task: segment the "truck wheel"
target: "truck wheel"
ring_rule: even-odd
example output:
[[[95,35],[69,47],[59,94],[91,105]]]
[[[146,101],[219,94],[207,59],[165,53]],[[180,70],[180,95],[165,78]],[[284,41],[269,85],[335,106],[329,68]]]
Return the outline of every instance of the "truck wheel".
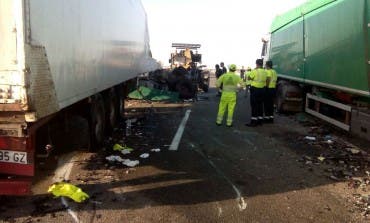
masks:
[[[125,106],[125,94],[122,86],[119,86],[117,89],[117,106],[118,106],[117,110],[118,112],[117,117],[119,122],[123,121],[125,117],[124,118]]]
[[[93,97],[90,107],[90,121],[89,125],[90,133],[90,138],[89,149],[93,151],[97,151],[103,144],[105,133],[105,111],[103,97],[99,94],[98,94]]]
[[[284,90],[285,84],[279,84],[277,88],[276,95],[276,108],[277,112],[282,113],[284,112],[284,105],[283,107],[285,98],[285,92]]]
[[[106,128],[108,133],[111,133],[113,130],[117,125],[119,110],[119,105],[120,107],[117,97],[117,95],[114,89],[112,88],[109,92],[105,101],[106,101],[106,118],[107,128]]]

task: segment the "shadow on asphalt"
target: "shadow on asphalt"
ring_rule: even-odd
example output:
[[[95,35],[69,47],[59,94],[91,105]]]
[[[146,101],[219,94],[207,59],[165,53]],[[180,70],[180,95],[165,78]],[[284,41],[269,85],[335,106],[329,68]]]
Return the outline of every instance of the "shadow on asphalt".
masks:
[[[248,197],[276,194],[306,189],[348,180],[344,177],[334,180],[329,178],[333,173],[326,170],[336,165],[335,160],[331,160],[321,163],[314,159],[326,151],[313,150],[313,144],[307,144],[302,138],[308,133],[287,127],[285,121],[288,117],[284,117],[275,124],[250,129],[244,126],[250,113],[243,92],[239,94],[234,124],[234,128],[218,127],[214,123],[216,115],[219,97],[216,97],[216,89],[210,89],[209,100],[200,101],[195,103],[178,151],[168,151],[168,147],[187,108],[157,108],[155,113],[150,109],[136,110],[134,114],[130,114],[130,118],[137,118],[130,130],[126,130],[125,124],[121,123],[119,128],[108,143],[104,152],[92,157],[85,170],[89,171],[109,169],[121,172],[121,180],[115,182],[103,183],[96,182],[101,176],[96,176],[79,186],[90,194],[90,202],[76,205],[82,210],[97,209],[137,209],[152,206],[175,205],[188,205],[229,200],[234,200],[236,196],[230,185],[215,169],[210,163],[209,160],[241,191],[243,196]],[[151,153],[147,160],[140,159],[140,164],[134,172],[126,173],[130,168],[118,164],[105,161],[106,156],[120,153],[111,151],[113,144],[118,142],[126,144],[135,150],[125,158],[138,159],[139,155],[145,152]],[[45,214],[61,208],[59,200],[48,199],[51,195],[41,195],[31,197],[35,204],[35,216]],[[13,208],[17,204],[21,204],[23,198],[17,198],[0,209],[5,213],[8,208]],[[115,188],[125,188],[121,195],[111,191]],[[359,171],[352,174],[361,177],[366,177],[365,173]],[[161,152],[155,154],[149,151],[155,148],[160,148]],[[146,171],[153,171],[144,176],[139,175],[142,169]],[[337,172],[344,171],[345,167],[337,166]],[[305,156],[310,156],[312,160],[300,160]],[[6,219],[6,214],[2,214],[0,219]],[[207,160],[200,156],[199,152],[206,156]],[[353,162],[344,160],[348,166]],[[91,201],[101,202],[100,206]],[[368,165],[368,160],[360,165]],[[11,198],[1,198],[7,201]],[[47,203],[48,207],[43,207]]]

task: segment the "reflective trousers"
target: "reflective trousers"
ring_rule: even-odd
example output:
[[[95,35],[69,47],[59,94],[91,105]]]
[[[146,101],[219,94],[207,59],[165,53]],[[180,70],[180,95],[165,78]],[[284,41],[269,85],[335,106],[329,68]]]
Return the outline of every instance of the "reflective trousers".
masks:
[[[263,121],[263,107],[265,95],[265,89],[263,88],[258,88],[251,86],[250,92],[251,108],[251,123],[255,123],[253,124],[259,123]]]
[[[274,119],[274,104],[275,92],[275,88],[267,88],[265,93],[264,106],[264,111],[265,115],[264,119],[268,121]]]
[[[235,109],[236,103],[236,97],[237,97],[235,92],[223,92],[220,100],[217,118],[216,123],[218,124],[222,124],[224,114],[227,108],[227,120],[226,124],[229,126],[232,125],[233,120],[233,114]]]

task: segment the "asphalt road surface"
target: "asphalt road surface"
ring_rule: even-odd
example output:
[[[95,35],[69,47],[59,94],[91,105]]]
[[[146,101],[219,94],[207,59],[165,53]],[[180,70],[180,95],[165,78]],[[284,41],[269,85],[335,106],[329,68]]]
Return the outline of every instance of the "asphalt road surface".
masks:
[[[107,141],[106,146],[98,153],[89,153],[82,149],[56,157],[48,163],[58,163],[57,171],[52,168],[40,170],[38,179],[34,183],[33,195],[26,197],[0,197],[1,205],[0,222],[147,222],[285,222],[368,222],[366,208],[359,205],[365,198],[369,187],[366,183],[367,161],[361,161],[350,174],[343,171],[350,169],[351,163],[343,158],[339,161],[329,157],[331,149],[336,151],[345,147],[366,151],[366,142],[354,141],[344,133],[332,129],[304,115],[277,115],[275,123],[250,128],[244,125],[249,119],[250,109],[244,92],[239,92],[233,128],[215,125],[219,97],[216,97],[216,89],[211,89],[209,93],[202,94],[199,101],[174,104],[127,101],[126,112],[131,121],[131,129],[126,129],[123,123]],[[51,182],[64,180],[78,186],[91,197],[83,203],[77,203],[68,198],[55,198],[46,191]],[[121,158],[140,161],[136,167],[129,167],[118,162],[109,162],[105,157],[118,154]],[[133,148],[132,153],[124,155],[112,149],[116,143]],[[317,141],[308,141],[305,136],[316,135]],[[359,188],[350,183],[356,183],[354,179],[364,182]],[[146,159],[139,156],[145,153],[150,154]],[[340,170],[344,176],[334,175]],[[323,156],[326,160],[317,160]]]

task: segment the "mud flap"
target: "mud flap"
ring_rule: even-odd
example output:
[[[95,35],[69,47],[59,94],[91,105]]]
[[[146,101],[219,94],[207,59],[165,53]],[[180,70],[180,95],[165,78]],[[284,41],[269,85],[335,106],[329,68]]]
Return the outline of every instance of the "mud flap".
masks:
[[[32,178],[30,177],[15,177],[10,179],[6,178],[0,178],[0,195],[27,195],[31,194],[31,192]]]

